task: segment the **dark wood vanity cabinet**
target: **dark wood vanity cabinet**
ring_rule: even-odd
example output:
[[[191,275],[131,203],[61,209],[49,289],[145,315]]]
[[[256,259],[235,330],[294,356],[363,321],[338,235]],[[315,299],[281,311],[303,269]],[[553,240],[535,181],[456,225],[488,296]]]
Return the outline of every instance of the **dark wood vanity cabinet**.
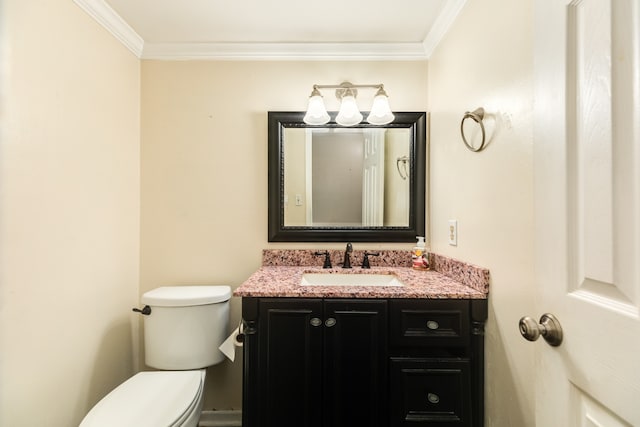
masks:
[[[245,336],[243,382],[243,427],[389,427],[412,426],[421,427],[460,426],[481,427],[483,417],[483,327],[486,316],[486,300],[361,299],[281,298],[244,298],[242,306]]]

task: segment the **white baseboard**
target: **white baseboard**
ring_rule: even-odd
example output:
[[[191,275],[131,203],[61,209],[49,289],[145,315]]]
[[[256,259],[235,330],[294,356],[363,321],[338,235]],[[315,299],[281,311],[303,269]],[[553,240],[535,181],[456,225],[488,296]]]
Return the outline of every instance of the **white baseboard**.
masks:
[[[198,426],[201,427],[242,427],[242,412],[238,410],[221,410],[219,411],[203,411],[200,418]]]

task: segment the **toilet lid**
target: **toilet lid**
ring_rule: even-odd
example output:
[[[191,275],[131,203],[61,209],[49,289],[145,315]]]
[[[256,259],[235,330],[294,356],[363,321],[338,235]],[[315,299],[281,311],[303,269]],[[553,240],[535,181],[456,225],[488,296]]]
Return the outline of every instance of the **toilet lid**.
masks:
[[[141,300],[142,304],[153,306],[168,307],[183,307],[212,304],[228,301],[231,296],[231,290],[230,286],[223,285],[211,286],[168,286],[156,288],[147,292],[142,295]]]
[[[164,371],[142,372],[130,378],[115,389],[94,406],[81,423],[79,427],[161,427],[175,425],[177,421],[185,418],[185,412],[193,410],[195,400],[199,399],[203,385],[206,371],[202,369],[193,371]]]

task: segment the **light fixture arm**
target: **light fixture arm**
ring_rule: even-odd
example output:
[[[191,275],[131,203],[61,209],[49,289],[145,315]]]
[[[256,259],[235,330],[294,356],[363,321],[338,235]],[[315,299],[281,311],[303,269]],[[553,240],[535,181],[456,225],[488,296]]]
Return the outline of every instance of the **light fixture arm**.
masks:
[[[379,93],[381,89],[384,93],[384,88],[383,84],[353,84],[349,82],[344,82],[339,85],[323,85],[313,84],[313,91],[321,89],[336,89],[336,98],[340,100],[350,91],[353,96],[356,97],[358,92],[357,89],[360,88],[369,88],[378,89]]]
[[[327,85],[313,84],[313,88],[321,89],[342,88],[373,88],[378,89],[383,88],[383,84],[353,84],[349,82],[344,82],[339,85]]]
[[[319,90],[319,89],[318,85],[314,85],[312,90],[311,97],[314,96],[322,96]]]

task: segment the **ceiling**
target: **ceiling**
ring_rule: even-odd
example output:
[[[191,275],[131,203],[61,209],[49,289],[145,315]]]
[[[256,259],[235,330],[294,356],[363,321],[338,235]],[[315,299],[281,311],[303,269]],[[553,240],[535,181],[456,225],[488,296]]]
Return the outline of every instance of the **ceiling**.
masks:
[[[321,2],[308,2],[297,0],[251,0],[222,2],[218,0],[73,0],[141,58],[177,59],[184,58],[219,58],[348,59],[427,59],[456,16],[466,0],[325,0]]]

